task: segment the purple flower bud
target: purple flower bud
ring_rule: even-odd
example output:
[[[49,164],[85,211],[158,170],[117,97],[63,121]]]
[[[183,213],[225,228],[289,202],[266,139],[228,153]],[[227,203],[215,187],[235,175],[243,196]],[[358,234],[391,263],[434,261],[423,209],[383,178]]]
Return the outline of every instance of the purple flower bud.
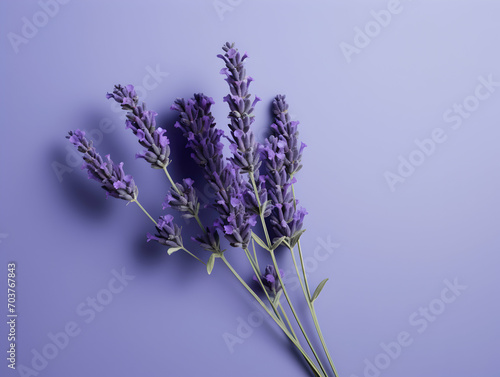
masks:
[[[273,265],[266,266],[264,274],[261,275],[261,280],[263,284],[267,291],[275,296],[282,288],[280,283],[279,278]],[[284,271],[280,269],[279,271],[282,279],[284,275]],[[258,281],[257,275],[254,275],[253,278],[254,281]]]
[[[298,143],[298,132],[297,127],[300,123],[297,121],[291,121],[291,120],[288,110],[289,106],[284,95],[277,95],[273,102],[273,111],[275,119],[275,122],[272,126],[274,136],[279,137],[281,146],[284,141],[287,145],[282,148],[285,155],[284,163],[288,175],[292,176],[298,172],[302,167],[301,161],[303,149],[305,148],[306,144],[302,143],[299,148]]]
[[[144,102],[139,105],[138,98],[134,88],[131,84],[124,87],[120,85],[116,85],[113,92],[106,95],[108,99],[113,98],[117,103],[121,104],[122,109],[127,110],[126,128],[131,130],[138,137],[139,143],[147,149],[141,153],[136,154],[136,158],[142,158],[151,164],[151,168],[164,169],[170,162],[169,157],[170,153],[169,142],[164,129],[156,127],[155,117],[158,116],[156,112],[147,110]]]
[[[178,183],[175,184],[175,188],[171,187],[169,191],[163,204],[163,209],[171,207],[185,214],[181,215],[185,218],[190,218],[194,217],[198,214],[199,208],[199,204],[197,196],[193,186],[194,182],[191,178],[187,178],[183,180],[182,184]]]
[[[216,253],[220,252],[220,242],[219,235],[216,228],[212,227],[206,227],[206,231],[203,235],[199,235],[193,238],[192,239],[200,244],[202,248],[208,251]]]
[[[168,246],[172,248],[182,248],[183,246],[181,234],[181,228],[173,223],[173,218],[170,214],[159,218],[156,228],[158,233],[155,235],[147,234],[147,241],[155,240],[159,243],[163,245]]]
[[[305,146],[304,142],[298,148],[298,122],[291,121],[288,112],[288,105],[285,100],[285,96],[277,95],[273,102],[273,110],[276,122],[271,126],[274,134],[267,138],[262,153],[268,173],[268,190],[269,196],[274,205],[269,221],[275,234],[275,239],[285,236],[290,238],[297,234],[302,228],[304,218],[307,213],[304,208],[297,208],[298,201],[294,201],[291,185],[296,181],[294,174],[298,172],[302,166],[301,162],[302,152]]]
[[[74,131],[70,131],[67,137],[72,144],[76,146],[79,152],[83,154],[84,165],[81,167],[87,169],[89,177],[101,183],[102,188],[106,190],[107,195],[129,201],[137,199],[138,194],[138,190],[131,175],[126,175],[123,170],[123,162],[117,165],[112,161],[109,155],[105,156],[106,160],[101,157],[93,146],[91,141],[85,138],[85,132],[80,130]]]

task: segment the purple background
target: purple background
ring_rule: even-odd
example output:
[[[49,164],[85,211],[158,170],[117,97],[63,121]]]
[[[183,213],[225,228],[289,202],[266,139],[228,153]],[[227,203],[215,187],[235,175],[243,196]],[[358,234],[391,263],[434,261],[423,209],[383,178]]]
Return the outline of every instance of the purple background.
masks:
[[[476,102],[472,97],[482,77],[500,81],[500,4],[494,1],[401,1],[385,28],[373,24],[373,11],[388,10],[388,1],[227,1],[73,1],[63,4],[44,20],[39,2],[2,1],[0,12],[1,83],[2,94],[0,161],[1,183],[0,252],[1,376],[21,375],[6,368],[6,263],[18,262],[18,363],[31,367],[34,349],[40,352],[50,341],[49,334],[61,332],[68,322],[76,322],[81,332],[40,372],[38,376],[282,376],[308,376],[301,361],[268,321],[247,333],[230,351],[223,334],[243,335],[239,319],[258,318],[254,304],[220,262],[210,278],[199,264],[179,252],[169,257],[158,245],[144,242],[151,225],[138,209],[116,200],[105,200],[104,192],[67,158],[65,134],[76,127],[90,131],[108,123],[115,129],[103,134],[98,149],[124,164],[139,185],[141,202],[157,217],[167,186],[164,176],[133,156],[140,148],[129,131],[124,130],[122,116],[104,96],[116,83],[141,85],[150,68],[163,72],[144,97],[150,108],[160,113],[159,123],[168,129],[177,166],[172,172],[176,180],[190,174],[181,137],[173,127],[176,115],[168,109],[175,98],[202,91],[216,99],[214,113],[220,127],[226,127],[227,106],[221,101],[227,90],[216,55],[227,39],[249,53],[248,72],[255,80],[250,90],[265,100],[257,108],[256,132],[261,136],[269,122],[269,107],[274,94],[287,93],[293,117],[301,122],[301,138],[308,146],[296,188],[298,196],[309,212],[303,244],[310,261],[310,282],[314,286],[326,277],[331,278],[317,302],[318,313],[340,377],[377,376],[364,370],[367,362],[384,364],[382,343],[394,342],[401,332],[407,331],[413,340],[379,375],[388,377],[500,375],[497,364],[500,341],[498,286],[500,234],[500,131],[500,86],[479,93],[490,97]],[[447,138],[392,192],[383,174],[397,172],[400,155],[407,159],[416,148],[414,139],[425,140],[439,127]],[[136,277],[88,324],[76,309],[107,287],[115,269]],[[353,45],[356,29],[372,28],[373,39],[348,61],[341,50],[342,41]],[[8,38],[9,32],[22,35],[23,17],[44,24],[16,52]],[[442,118],[446,111],[465,100],[470,110],[458,129]],[[445,279],[468,287],[452,303],[439,304]],[[411,314],[431,305],[441,313],[431,322]],[[244,268],[240,251],[227,251],[228,258]],[[53,169],[58,163],[70,166],[60,181]],[[216,5],[226,4],[225,13],[217,14]],[[329,240],[331,253],[323,246]],[[292,293],[300,301],[300,290]]]

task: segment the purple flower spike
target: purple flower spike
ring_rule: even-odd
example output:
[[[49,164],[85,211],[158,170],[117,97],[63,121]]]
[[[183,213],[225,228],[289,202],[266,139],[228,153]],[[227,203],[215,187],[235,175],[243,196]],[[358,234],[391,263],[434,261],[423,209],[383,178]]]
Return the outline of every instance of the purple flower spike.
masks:
[[[192,239],[200,244],[201,247],[206,250],[215,253],[220,253],[220,240],[218,232],[214,227],[206,227],[206,233],[193,238]]]
[[[273,265],[266,266],[264,274],[260,277],[263,284],[267,291],[275,296],[282,290],[279,278]],[[284,275],[284,271],[281,268],[279,271],[282,279]],[[253,278],[254,281],[258,281],[258,277],[254,275]]]
[[[273,134],[280,139],[282,152],[283,152],[285,157],[284,163],[288,175],[293,177],[302,167],[301,161],[303,149],[307,146],[302,142],[299,148],[298,143],[298,137],[299,133],[297,127],[299,122],[295,121],[291,121],[288,110],[289,106],[284,95],[277,95],[273,102],[273,111],[275,118],[275,123],[271,126],[273,130]]]
[[[248,56],[246,53],[241,56],[234,44],[226,43],[222,48],[225,54],[217,56],[224,61],[226,67],[222,69],[220,73],[226,75],[225,81],[229,84],[230,94],[224,97],[224,101],[228,103],[230,110],[228,117],[230,121],[229,127],[231,132],[230,147],[233,156],[230,160],[233,164],[244,172],[251,174],[256,183],[257,195],[253,186],[250,182],[247,183],[244,198],[244,203],[247,210],[254,214],[260,215],[259,200],[262,207],[267,203],[267,192],[264,184],[259,181],[259,168],[261,165],[260,145],[256,142],[253,132],[250,127],[255,120],[253,113],[256,104],[260,101],[260,97],[255,97],[254,101],[251,101],[251,95],[248,90],[250,83],[253,79],[246,75],[246,71],[244,66],[244,62]],[[270,207],[267,207],[263,214],[266,218],[270,213]]]
[[[190,218],[195,217],[198,213],[200,205],[194,188],[193,186],[194,182],[191,178],[187,178],[183,180],[182,184],[176,182],[176,189],[173,187],[171,187],[164,203],[163,204],[163,209],[171,207],[181,212],[184,212],[183,217],[186,218]]]
[[[136,158],[142,158],[151,164],[151,168],[164,169],[170,162],[169,157],[170,153],[169,142],[164,129],[156,127],[155,117],[158,116],[156,112],[147,110],[144,102],[139,105],[139,100],[132,84],[124,87],[120,85],[116,85],[113,92],[106,95],[108,99],[113,99],[120,104],[123,110],[128,110],[127,115],[126,128],[132,129],[133,134],[137,136],[141,145],[147,149],[140,153],[136,154]]]
[[[239,171],[231,162],[225,163],[222,152],[223,146],[221,139],[223,132],[215,127],[215,122],[210,110],[214,100],[202,94],[195,94],[193,98],[188,101],[177,99],[170,109],[180,112],[180,119],[175,126],[181,130],[188,141],[186,146],[192,150],[192,158],[203,170],[205,178],[215,192],[215,200],[212,206],[220,215],[221,223],[216,225],[233,247],[247,247],[251,237],[252,217],[246,210],[243,200],[243,194],[247,189]]]
[[[217,56],[225,62],[226,68],[221,70],[221,74],[227,75],[225,81],[229,84],[230,94],[224,97],[224,102],[228,103],[230,110],[229,116],[230,122],[229,126],[232,138],[230,140],[233,145],[233,156],[231,160],[234,164],[245,172],[257,174],[255,179],[258,179],[258,170],[260,165],[259,146],[255,139],[252,130],[249,128],[254,121],[253,111],[256,103],[260,100],[257,96],[252,103],[248,89],[252,79],[246,75],[246,71],[244,65],[244,61],[248,57],[245,53],[242,57],[233,44],[226,43],[222,48],[226,54]]]
[[[274,205],[270,218],[270,222],[275,234],[275,240],[283,236],[287,237],[290,245],[293,247],[301,233],[304,218],[307,213],[304,208],[297,208],[298,201],[294,201],[291,185],[295,182],[294,174],[298,172],[302,166],[301,161],[302,154],[305,144],[298,145],[298,132],[297,128],[298,122],[291,121],[288,111],[288,105],[285,100],[285,96],[278,95],[273,102],[273,110],[276,122],[271,126],[274,134],[267,138],[261,155],[265,161],[268,174],[268,188],[269,196]]]
[[[158,233],[155,235],[147,234],[147,241],[155,240],[159,243],[174,249],[173,251],[183,247],[182,239],[181,234],[181,228],[173,223],[173,217],[170,215],[166,215],[159,218],[156,228]]]
[[[103,189],[105,189],[108,195],[117,198],[129,201],[136,200],[138,195],[138,190],[131,175],[126,175],[123,170],[123,162],[117,165],[112,160],[108,154],[105,160],[98,154],[91,141],[85,138],[85,132],[80,130],[74,131],[70,131],[67,137],[72,144],[76,146],[79,152],[83,154],[84,163],[83,168],[87,169],[89,177],[101,183]]]

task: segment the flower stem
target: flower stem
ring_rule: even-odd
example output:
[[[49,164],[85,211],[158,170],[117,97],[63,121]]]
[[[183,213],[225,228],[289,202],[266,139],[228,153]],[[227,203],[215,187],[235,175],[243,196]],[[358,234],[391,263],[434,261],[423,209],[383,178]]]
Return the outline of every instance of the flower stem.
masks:
[[[271,248],[272,244],[269,235],[265,221],[262,205],[259,198],[258,191],[253,174],[254,173],[250,172],[249,177],[252,184],[259,208],[261,222],[266,238],[268,248],[270,251],[275,269],[278,273],[277,274],[286,299],[289,306],[296,321],[299,326],[304,337],[315,357],[323,373],[327,376],[327,372],[321,362],[321,361],[303,327],[294,308],[281,277],[281,275],[279,272],[279,268],[275,257],[274,252]],[[308,303],[310,302],[308,299]],[[295,197],[294,202],[295,204]]]
[[[202,263],[206,266],[206,263],[199,258],[189,251],[184,247],[180,248],[190,255]]]
[[[323,349],[328,359],[330,366],[333,371],[335,376],[338,377],[338,372],[337,372],[330,354],[323,336],[317,317],[315,308],[313,303],[310,298],[311,297],[303,260],[303,256],[300,241],[300,239],[297,244],[304,277],[305,289],[299,276],[302,288],[308,302],[310,311],[315,325],[316,330],[320,339]],[[292,249],[290,249],[294,262],[298,275],[298,271],[296,263],[294,254]]]
[[[265,225],[265,221],[264,216],[262,209],[263,209],[262,204],[260,200],[257,187],[255,181],[254,176],[252,172],[250,172],[249,175],[250,180],[252,184],[257,201],[259,207],[260,217],[263,228],[267,242],[269,247],[271,246],[271,241],[268,233],[267,228]]]
[[[268,314],[277,324],[302,354],[306,361],[307,361],[311,368],[317,376],[324,376],[318,369],[314,362],[304,350],[300,344],[287,329],[283,322],[282,322],[276,317],[273,314],[269,309],[264,303],[246,283],[234,269],[230,263],[227,260],[223,254],[221,258],[226,265],[238,280],[256,300],[263,308]]]
[[[194,217],[200,227],[205,233],[207,232],[205,228],[201,222],[199,217],[197,212],[195,215],[194,213]]]
[[[314,305],[311,301],[311,297],[310,290],[305,269],[305,265],[300,241],[300,238],[297,243],[303,278],[304,280],[304,284],[302,283],[296,261],[294,253],[292,247],[290,249],[297,274],[305,297],[308,303],[309,308],[313,319],[314,324],[322,345],[324,351],[326,355],[330,365],[334,373],[335,377],[338,377],[338,373],[333,363],[330,353],[328,349],[321,330]],[[296,200],[294,186],[293,184],[291,185],[293,198],[294,207],[296,210]],[[290,177],[291,180],[294,177]]]
[[[260,274],[260,272],[249,252],[246,248],[244,250],[249,261],[261,287],[265,294],[267,299],[272,307],[277,317],[280,317],[279,312],[270,297],[262,281]]]
[[[306,332],[296,312],[283,282],[280,273],[277,274],[277,275],[287,302],[298,325],[301,331],[316,359],[318,363],[325,375],[327,375],[327,373]],[[270,252],[273,262],[275,270],[279,271],[279,269],[275,255],[274,251],[272,249]]]
[[[149,218],[155,225],[156,227],[157,223],[152,217],[144,208],[139,202],[137,199],[134,199],[130,201],[133,202],[137,204],[140,208]]]
[[[163,169],[171,185],[175,190],[178,194],[181,194],[179,190],[172,179],[169,173],[168,172],[166,165]]]
[[[297,339],[298,339],[296,334],[294,330],[282,305],[279,301],[278,304],[278,305],[282,312],[287,322],[288,326],[290,329],[296,340]]]

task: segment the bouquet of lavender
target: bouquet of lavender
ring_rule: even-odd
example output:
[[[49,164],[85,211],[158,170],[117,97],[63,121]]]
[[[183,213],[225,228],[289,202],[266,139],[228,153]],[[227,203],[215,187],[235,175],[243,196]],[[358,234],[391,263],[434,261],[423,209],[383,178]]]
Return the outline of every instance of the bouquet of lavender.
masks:
[[[147,235],[147,242],[154,240],[166,246],[168,255],[181,250],[205,265],[209,275],[219,259],[262,307],[303,356],[315,376],[338,376],[319,326],[314,303],[328,279],[323,280],[312,294],[308,283],[300,240],[306,210],[298,205],[294,190],[295,176],[302,166],[301,159],[305,144],[298,141],[298,122],[291,121],[285,96],[277,95],[273,101],[274,122],[271,126],[271,135],[260,145],[256,140],[251,127],[255,120],[253,111],[260,98],[256,97],[252,100],[249,88],[252,78],[246,74],[245,66],[246,54],[241,55],[233,44],[227,43],[222,47],[224,54],[217,55],[226,65],[220,72],[229,86],[230,93],[223,99],[229,106],[229,135],[216,127],[211,111],[214,100],[200,93],[187,100],[178,98],[170,108],[179,113],[179,119],[175,126],[183,133],[192,157],[202,170],[205,179],[214,191],[214,200],[206,207],[216,211],[218,218],[211,224],[203,224],[199,217],[200,206],[192,178],[187,178],[175,183],[169,174],[170,154],[169,140],[164,129],[157,127],[155,119],[157,113],[147,109],[144,102],[140,102],[133,85],[117,86],[106,97],[118,102],[126,113],[126,128],[130,129],[145,149],[135,156],[147,161],[153,169],[162,169],[171,184],[162,209],[170,207],[180,212],[184,218],[194,218],[200,227],[200,233],[191,238],[209,255],[188,250],[183,243],[181,230],[170,213],[155,220],[138,201],[138,189],[132,176],[124,174],[123,163],[115,164],[108,155],[103,159],[81,130],[70,131],[67,137],[83,155],[84,165],[90,178],[100,182],[107,195],[137,204],[155,225],[155,233]],[[328,363],[324,364],[314,347],[294,307],[276,258],[278,248],[289,250],[308,307]],[[238,273],[226,258],[220,242],[221,234],[232,248],[241,249],[254,273],[253,279],[257,282],[263,295],[258,295]],[[262,270],[258,257],[258,248],[268,255],[273,263]],[[223,136],[229,141],[230,157],[223,159]],[[255,233],[258,222],[263,231],[264,240]],[[299,336],[294,328],[293,321],[298,324]],[[283,303],[289,306],[289,310],[284,310]]]

